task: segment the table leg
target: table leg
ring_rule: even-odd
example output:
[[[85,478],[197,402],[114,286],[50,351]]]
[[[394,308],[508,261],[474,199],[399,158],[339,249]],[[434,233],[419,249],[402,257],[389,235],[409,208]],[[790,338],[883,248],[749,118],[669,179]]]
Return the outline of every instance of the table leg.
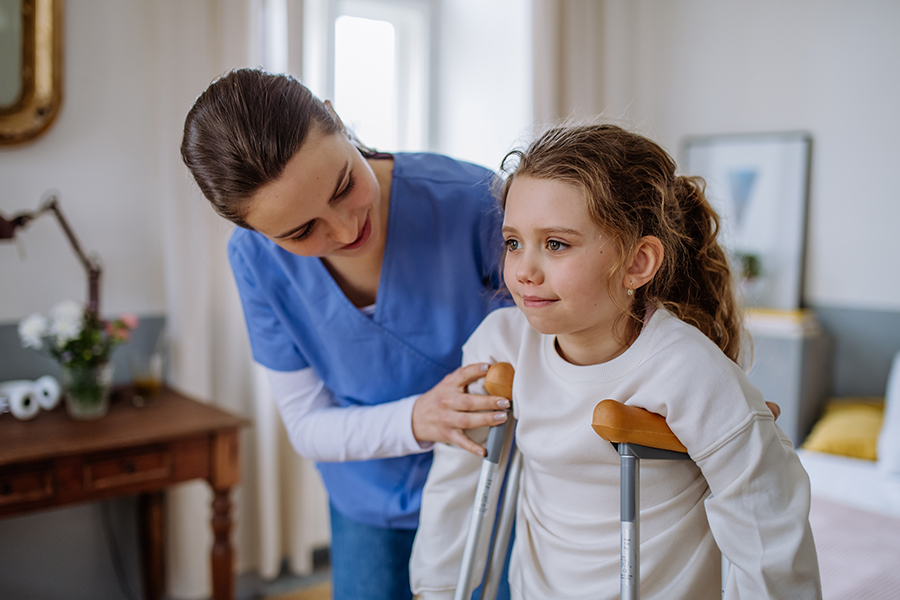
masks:
[[[162,600],[164,593],[164,542],[164,500],[162,490],[140,494],[138,500],[139,523],[140,531],[139,538],[142,562],[142,571],[145,600]]]
[[[233,570],[233,550],[230,540],[230,534],[232,523],[230,514],[231,504],[229,496],[230,489],[214,489],[212,525],[214,540],[211,556],[212,564],[212,584],[214,600],[235,600],[235,582]]]

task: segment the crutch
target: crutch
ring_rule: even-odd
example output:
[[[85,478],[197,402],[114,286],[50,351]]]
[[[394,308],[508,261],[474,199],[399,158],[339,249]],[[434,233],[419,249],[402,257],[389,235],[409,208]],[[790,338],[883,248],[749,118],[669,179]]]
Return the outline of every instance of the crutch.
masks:
[[[640,595],[639,500],[639,459],[678,460],[690,460],[687,450],[670,429],[662,416],[638,407],[629,406],[608,398],[600,402],[593,411],[592,427],[599,436],[609,441],[617,448],[621,461],[620,500],[621,506],[621,600],[639,600]],[[726,576],[731,564],[723,555],[722,562],[722,591],[723,598]],[[776,421],[781,412],[778,404],[766,401],[766,405]]]
[[[515,515],[521,462],[513,443],[515,428],[515,421],[510,407],[507,421],[490,429],[486,446],[487,453],[483,460],[471,519],[455,593],[454,600],[469,600],[479,583],[475,576],[480,565],[486,565],[480,599],[487,600],[495,597],[502,573]],[[512,402],[512,383],[515,369],[508,363],[496,363],[490,367],[485,377],[485,389],[490,394],[506,398]],[[502,503],[496,532],[494,526],[502,490]]]
[[[454,600],[469,600],[479,582],[475,579],[476,567],[487,563],[480,600],[495,599],[506,556],[515,515],[522,458],[513,445],[515,422],[511,413],[506,423],[491,428],[487,444],[487,455],[483,461]],[[622,517],[621,558],[621,596],[623,600],[639,600],[639,462],[640,458],[689,460],[686,449],[669,429],[662,416],[637,407],[628,406],[612,400],[604,400],[595,407],[592,425],[595,431],[617,447],[621,458],[621,513]],[[507,363],[497,363],[490,368],[485,378],[485,387],[488,393],[512,400],[512,381],[515,370]],[[492,531],[501,487],[503,495],[497,532]],[[508,461],[510,465],[504,482],[503,477]]]
[[[599,402],[593,413],[592,426],[596,433],[616,446],[621,460],[620,500],[621,520],[621,558],[620,587],[622,600],[638,600],[640,596],[640,502],[639,497],[640,469],[640,459],[690,460],[687,451],[668,426],[662,416],[638,407],[629,406],[610,399]]]

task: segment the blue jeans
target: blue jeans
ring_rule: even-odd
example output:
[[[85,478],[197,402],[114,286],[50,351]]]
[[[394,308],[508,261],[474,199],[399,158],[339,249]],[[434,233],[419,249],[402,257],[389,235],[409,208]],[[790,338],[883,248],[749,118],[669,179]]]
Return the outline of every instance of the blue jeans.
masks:
[[[412,546],[416,531],[408,529],[391,529],[372,526],[347,518],[331,505],[331,555],[333,600],[411,600],[409,573],[409,563]]]
[[[348,518],[337,511],[332,504],[330,508],[331,522],[331,555],[333,600],[412,600],[409,578],[409,565],[415,530],[382,528],[368,525]],[[510,600],[507,578],[508,563],[498,591],[497,600]],[[472,597],[479,598],[480,587]]]

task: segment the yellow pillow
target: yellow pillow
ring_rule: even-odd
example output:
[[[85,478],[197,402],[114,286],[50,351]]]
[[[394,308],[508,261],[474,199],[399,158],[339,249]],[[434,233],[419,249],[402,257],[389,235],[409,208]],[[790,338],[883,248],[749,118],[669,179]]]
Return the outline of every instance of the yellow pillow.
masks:
[[[877,443],[884,416],[884,400],[880,398],[842,398],[830,400],[826,405],[822,416],[814,426],[802,446],[805,449],[863,459],[877,460]]]

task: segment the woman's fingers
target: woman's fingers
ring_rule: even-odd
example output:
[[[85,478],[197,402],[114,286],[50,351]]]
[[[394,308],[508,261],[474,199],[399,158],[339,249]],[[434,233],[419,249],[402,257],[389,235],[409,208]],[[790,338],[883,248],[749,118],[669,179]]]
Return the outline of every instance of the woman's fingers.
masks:
[[[479,411],[504,410],[510,408],[510,401],[502,397],[479,394],[462,393],[457,396],[448,400],[455,410],[468,412]]]
[[[497,425],[506,421],[509,414],[505,411],[477,412],[462,412],[458,411],[451,417],[453,421],[448,423],[451,429],[460,430],[465,430],[474,429],[487,426],[488,427]]]
[[[464,430],[497,425],[507,420],[507,410],[510,405],[508,400],[494,396],[467,393],[466,389],[468,385],[484,377],[489,366],[483,362],[461,367],[449,374],[433,388],[418,398],[413,408],[412,422],[413,432],[417,440],[421,442],[429,441],[453,444],[483,457],[483,448],[465,435]]]
[[[488,363],[475,363],[470,365],[466,365],[458,368],[447,376],[444,380],[451,384],[457,386],[463,390],[470,384],[478,380],[483,378],[486,374],[490,366]]]
[[[486,452],[485,448],[473,441],[461,430],[455,430],[452,435],[451,443],[462,449],[482,458],[486,456]]]

